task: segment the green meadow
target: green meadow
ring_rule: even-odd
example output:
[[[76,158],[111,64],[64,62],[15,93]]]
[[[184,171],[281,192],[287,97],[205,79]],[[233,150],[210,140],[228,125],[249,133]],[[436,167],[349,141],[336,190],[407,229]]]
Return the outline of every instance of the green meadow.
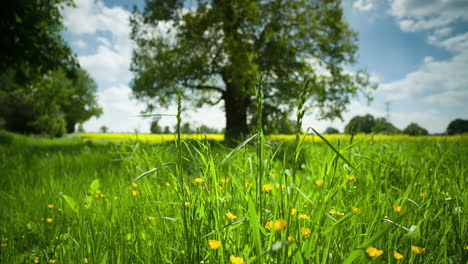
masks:
[[[217,142],[202,139],[151,144],[138,142],[114,143],[89,142],[76,136],[59,139],[32,138],[2,132],[0,136],[0,263],[316,263],[466,263],[468,259],[467,193],[468,141],[466,137],[455,140],[438,139],[385,141],[358,140],[322,142],[267,140],[262,136],[253,137],[233,148],[228,148]]]

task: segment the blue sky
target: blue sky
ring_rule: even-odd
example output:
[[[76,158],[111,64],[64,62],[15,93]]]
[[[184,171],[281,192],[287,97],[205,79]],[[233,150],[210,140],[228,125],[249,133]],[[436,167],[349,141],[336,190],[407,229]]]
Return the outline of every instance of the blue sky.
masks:
[[[379,84],[379,89],[373,93],[375,99],[369,105],[365,100],[357,99],[351,102],[343,120],[325,121],[319,120],[313,111],[307,115],[304,121],[305,128],[311,126],[321,131],[331,125],[341,130],[351,117],[369,113],[377,117],[386,117],[385,102],[390,102],[390,121],[402,129],[411,122],[417,122],[432,133],[443,132],[451,120],[458,118],[468,119],[468,17],[468,0],[343,0],[343,7],[346,19],[359,36],[359,63],[348,70],[366,69],[371,75],[372,79]],[[131,90],[128,86],[133,76],[129,69],[133,44],[129,38],[128,18],[134,5],[143,8],[144,0],[125,1],[121,0],[75,0],[77,8],[63,10],[64,20],[68,30],[63,34],[78,56],[81,66],[87,70],[96,81],[99,87],[98,99],[105,112],[100,118],[93,118],[84,124],[85,131],[97,131],[103,124],[114,132],[132,132],[136,129],[141,132],[148,132],[150,120],[136,117],[145,108],[144,104],[131,99]],[[219,128],[224,127],[224,115],[222,103],[213,107],[187,111],[184,118],[196,126],[203,124]],[[173,126],[176,121],[165,117],[160,124]],[[160,112],[173,113],[175,108],[160,109]]]

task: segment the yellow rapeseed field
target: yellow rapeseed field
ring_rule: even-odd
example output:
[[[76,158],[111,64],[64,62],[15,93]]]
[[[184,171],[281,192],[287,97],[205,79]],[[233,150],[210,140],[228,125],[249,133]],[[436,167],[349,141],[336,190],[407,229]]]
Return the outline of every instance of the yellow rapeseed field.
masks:
[[[145,134],[123,133],[82,133],[79,137],[95,142],[112,142],[116,143],[121,142],[135,141],[147,143],[159,143],[176,140],[177,135],[173,134]],[[452,136],[447,136],[443,135],[439,136],[412,136],[401,134],[392,135],[374,134],[355,134],[353,140],[356,141],[407,141],[432,140],[451,141],[467,140],[468,138],[467,134]],[[181,139],[190,140],[202,140],[206,138],[207,140],[220,141],[224,140],[224,135],[220,134],[183,134]],[[334,134],[332,135],[322,135],[329,141],[335,142],[338,141],[345,142],[351,140],[351,135],[347,134]],[[295,135],[269,135],[268,138],[273,140],[290,141],[295,140]],[[308,135],[305,140],[307,142],[324,142],[316,135]]]

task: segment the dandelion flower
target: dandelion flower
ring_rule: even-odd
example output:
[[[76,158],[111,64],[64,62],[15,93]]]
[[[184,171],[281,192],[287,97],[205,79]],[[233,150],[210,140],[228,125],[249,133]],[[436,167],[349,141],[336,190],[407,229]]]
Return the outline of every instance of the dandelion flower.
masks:
[[[221,183],[227,183],[231,180],[228,178],[222,178],[221,181]]]
[[[414,253],[418,254],[422,254],[426,249],[421,247],[413,246],[411,246],[411,249]]]
[[[49,223],[53,222],[53,219],[52,218],[48,218],[45,220]]]
[[[208,240],[209,247],[214,250],[218,249],[220,246],[220,241],[218,240]]]
[[[351,208],[352,212],[357,213],[360,211],[360,208],[357,207],[353,207]]]
[[[300,214],[299,217],[299,219],[305,220],[310,219],[310,217],[304,214]]]
[[[325,181],[323,179],[319,179],[315,181],[315,184],[320,187],[324,185],[325,183]]]
[[[133,196],[137,196],[139,193],[138,191],[134,190],[132,190],[132,194]]]
[[[297,209],[293,208],[290,210],[290,215],[294,215],[297,214]]]
[[[231,254],[230,259],[231,263],[234,264],[245,264],[245,261],[240,257],[232,256]]]
[[[185,207],[188,207],[192,204],[190,202],[186,202],[184,203]]]
[[[270,184],[267,184],[263,185],[263,191],[268,192],[269,192],[273,189],[271,185]]]
[[[366,247],[366,251],[368,255],[369,256],[375,258],[379,257],[383,254],[383,250],[380,250],[376,248],[372,247],[368,247],[367,249]]]
[[[305,237],[307,238],[310,237],[311,233],[311,230],[309,228],[303,227],[300,229],[301,234]]]
[[[226,216],[229,220],[233,220],[237,218],[237,216],[229,212],[225,214]]]
[[[202,183],[203,181],[203,179],[201,178],[195,178],[195,182],[198,183]]]
[[[393,251],[393,255],[394,259],[399,260],[403,259],[404,257],[403,255],[396,251]]]
[[[53,204],[49,204],[48,207],[50,209],[54,208],[54,205]]]

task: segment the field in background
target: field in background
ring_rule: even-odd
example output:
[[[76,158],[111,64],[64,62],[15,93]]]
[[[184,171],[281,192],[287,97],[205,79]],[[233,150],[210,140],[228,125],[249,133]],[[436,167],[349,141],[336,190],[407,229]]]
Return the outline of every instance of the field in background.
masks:
[[[177,135],[173,134],[142,134],[120,133],[82,133],[78,135],[82,138],[96,143],[109,142],[117,143],[122,142],[136,141],[144,143],[162,143],[168,141],[176,141]],[[397,135],[386,135],[378,134],[374,135],[360,134],[356,134],[353,138],[354,140],[363,141],[415,141],[427,140],[448,141],[458,141],[468,136],[467,135],[445,136],[421,136]],[[201,140],[224,141],[224,135],[220,134],[183,134],[182,138],[186,140]],[[343,134],[335,134],[331,135],[323,135],[328,141],[334,141],[349,142],[351,138],[351,135]],[[266,137],[274,140],[287,141],[295,141],[295,135],[270,135]],[[322,143],[323,141],[316,135],[308,135],[304,141]]]
[[[154,135],[120,135],[108,141],[98,139],[118,134],[88,134],[62,139],[33,138],[0,133],[0,263],[261,263],[465,263],[468,259],[467,175],[468,161],[468,140],[467,136],[414,138],[370,136],[356,137],[352,143],[347,136],[339,135],[341,141],[331,140],[334,150],[325,144],[315,144],[319,139],[304,142],[296,159],[294,141],[269,140],[259,149],[253,139],[243,147],[234,151],[206,139],[185,141],[177,147],[174,141],[158,144],[143,144],[161,136]],[[152,170],[132,184],[132,179]],[[96,144],[92,142],[119,142],[111,144]]]

